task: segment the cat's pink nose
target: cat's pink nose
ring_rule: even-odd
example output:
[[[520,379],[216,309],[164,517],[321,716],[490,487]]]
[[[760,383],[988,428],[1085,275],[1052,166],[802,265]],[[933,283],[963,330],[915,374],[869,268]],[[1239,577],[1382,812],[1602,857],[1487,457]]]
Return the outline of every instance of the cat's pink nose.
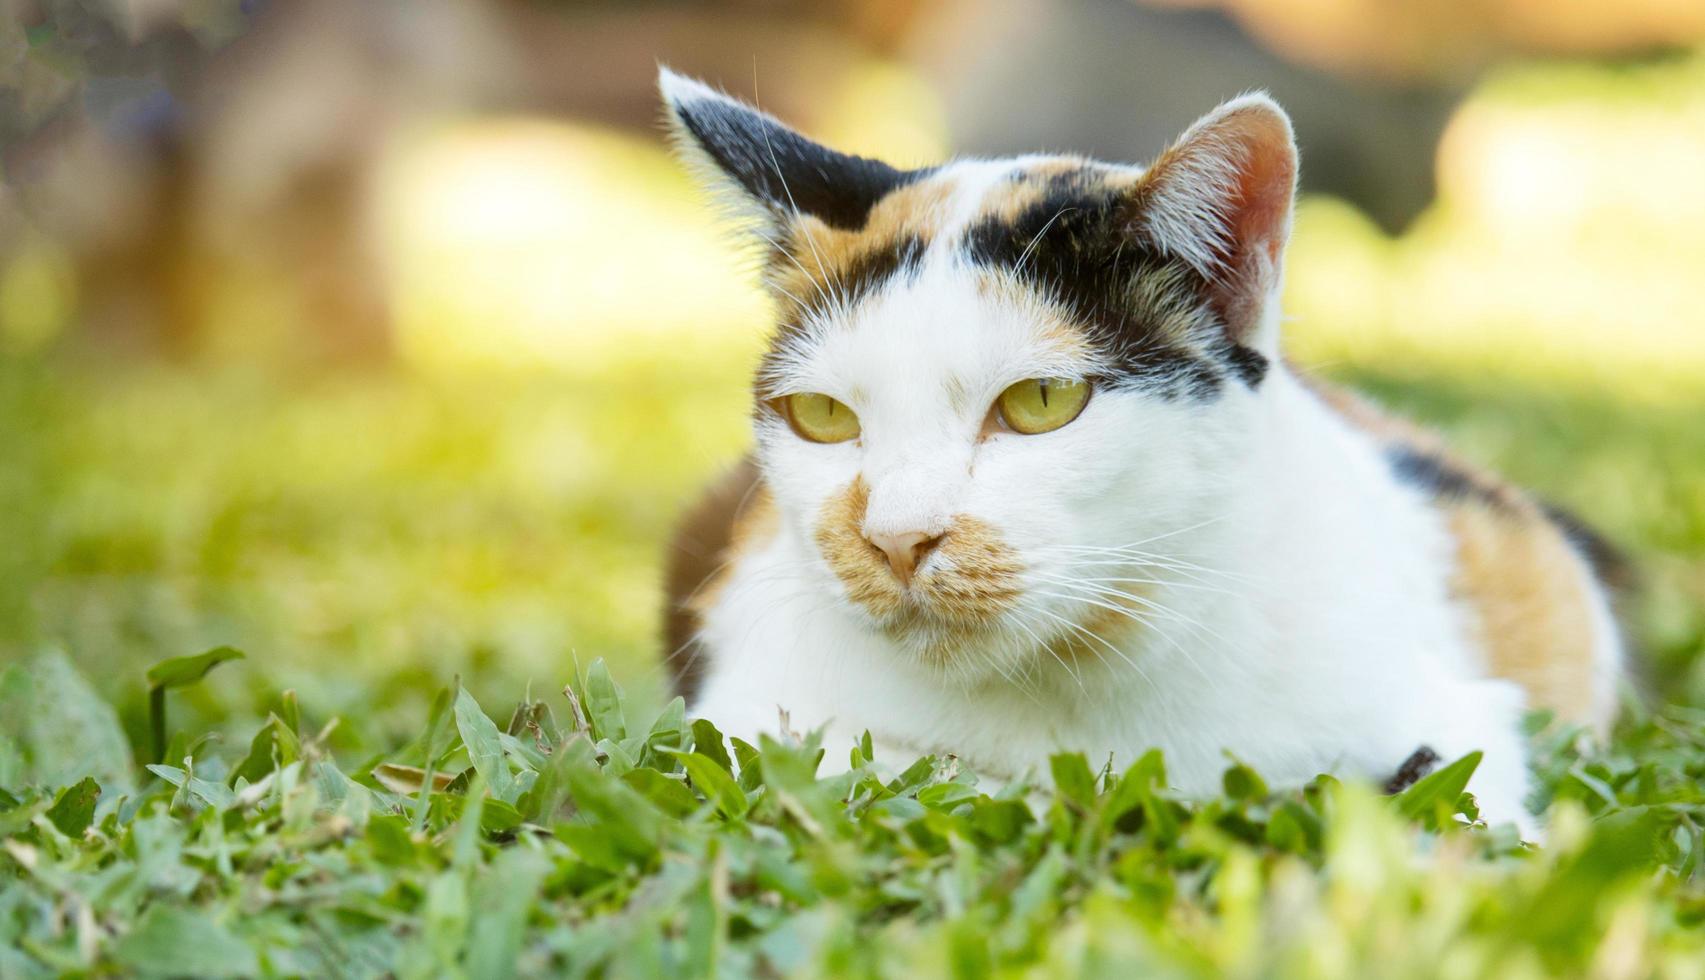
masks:
[[[914,531],[897,534],[867,534],[867,540],[884,553],[893,572],[903,586],[909,586],[917,566],[923,562],[927,556],[943,539],[944,535],[931,535],[927,533]]]

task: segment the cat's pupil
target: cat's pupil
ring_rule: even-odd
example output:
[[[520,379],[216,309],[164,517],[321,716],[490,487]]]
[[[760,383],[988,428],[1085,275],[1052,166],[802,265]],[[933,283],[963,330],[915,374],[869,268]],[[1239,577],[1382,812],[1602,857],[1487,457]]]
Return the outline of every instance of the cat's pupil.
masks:
[[[1039,387],[1040,395],[1042,403],[1045,408],[1049,406],[1049,385],[1045,382],[1040,382]]]

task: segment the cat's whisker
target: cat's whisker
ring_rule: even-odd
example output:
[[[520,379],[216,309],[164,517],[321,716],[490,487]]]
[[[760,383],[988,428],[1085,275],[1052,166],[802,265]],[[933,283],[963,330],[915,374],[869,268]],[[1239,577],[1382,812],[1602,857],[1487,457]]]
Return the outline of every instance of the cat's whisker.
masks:
[[[1241,597],[1239,593],[1226,589],[1189,582],[1182,582],[1166,579],[1127,577],[1112,577],[1090,578],[1042,572],[1035,572],[1034,577],[1042,583],[1060,586],[1112,596],[1136,603],[1153,610],[1176,614],[1175,610],[1151,596],[1139,594],[1117,586],[1121,584],[1153,584],[1163,588],[1212,593],[1232,597]]]
[[[1094,584],[1108,584],[1153,585],[1186,590],[1208,592],[1229,596],[1238,596],[1240,593],[1224,588],[1196,582],[1183,582],[1175,580],[1130,576],[1104,576],[1100,577],[1070,577],[1070,581]],[[1063,576],[1039,576],[1058,581],[1067,578]]]
[[[1056,584],[1070,588],[1076,588],[1089,593],[1111,597],[1137,603],[1151,610],[1158,615],[1163,615],[1175,621],[1207,630],[1206,626],[1172,608],[1145,597],[1121,590],[1108,587],[1060,579]],[[1217,639],[1223,639],[1210,630],[1209,635]]]
[[[1072,569],[1051,571],[1031,571],[1032,577],[1038,581],[1063,585],[1105,587],[1155,586],[1162,590],[1177,590],[1182,592],[1215,594],[1235,598],[1247,598],[1247,592],[1199,580],[1180,570],[1168,570],[1184,576],[1188,581],[1155,576],[1153,569],[1144,569],[1149,575],[1107,575],[1085,576],[1072,574]]]
[[[1066,601],[1079,601],[1104,608],[1130,619],[1153,631],[1174,649],[1206,680],[1214,680],[1213,676],[1200,664],[1184,645],[1147,616],[1134,610],[1107,603],[1082,595],[1065,595],[1043,591],[1037,594]],[[1166,621],[1174,622],[1187,629],[1199,626],[1194,620],[1177,615],[1174,610],[1164,610]]]
[[[1153,681],[1137,663],[1117,647],[1093,631],[1065,617],[1039,607],[1035,610],[1042,615],[1057,622],[1071,630],[1094,640],[1127,664],[1146,682],[1153,686]]]
[[[1205,529],[1225,522],[1229,518],[1223,516],[1207,519],[1150,535],[1142,538],[1124,542],[1098,543],[1075,545],[1063,545],[1063,547],[1098,548],[1139,551],[1164,541],[1168,541],[1182,535]]]
[[[1199,564],[1184,556],[1177,554],[1169,554],[1144,550],[1130,546],[1080,545],[1060,545],[1035,549],[1041,553],[1054,554],[1096,556],[1117,555],[1153,560]]]
[[[1151,629],[1156,627],[1156,623],[1144,613],[1107,602],[1095,597],[1093,593],[1058,593],[1040,590],[1035,593],[1043,597],[1072,602],[1081,602],[1085,604],[1095,606],[1126,616]]]
[[[1085,545],[1055,545],[1035,549],[1039,552],[1050,554],[1096,556],[1125,556],[1156,561],[1173,562],[1196,565],[1201,564],[1181,554],[1149,551],[1133,546]]]
[[[740,559],[738,555],[732,555],[716,565],[697,585],[678,601],[682,605],[690,604],[694,600],[707,588],[718,582],[722,574]],[[794,559],[774,566],[760,574],[765,577],[779,577],[779,573],[787,573],[800,570],[810,565],[808,560]],[[749,490],[747,495],[743,496],[737,510],[742,509],[750,495]]]
[[[1174,537],[1221,523],[1228,519],[1225,515],[1221,515],[1203,520],[1193,524],[1163,532],[1135,541],[1110,547],[1129,548],[1138,548],[1144,545]]]
[[[757,236],[769,245],[773,253],[782,255],[797,268],[808,283],[812,283],[821,297],[821,288],[816,285],[816,281],[792,253],[786,249],[775,239],[759,231]],[[765,281],[769,287],[787,296],[798,308],[803,309],[809,305],[796,294],[771,277],[766,277]]]
[[[800,271],[808,283],[812,283],[818,299],[843,312],[848,305],[838,283],[830,279],[829,269],[817,247],[775,154],[767,128],[763,133],[765,149],[794,217],[793,227],[805,242],[819,270],[819,274],[814,276],[806,270],[789,249],[781,248],[772,241],[772,247],[778,248]],[[754,91],[757,80],[754,76]]]
[[[798,581],[796,573],[809,569],[813,563],[808,559],[797,559],[781,562],[742,582],[737,583],[730,589],[729,598],[734,601],[756,589],[767,588],[778,582]],[[788,603],[810,600],[810,594],[800,591],[795,591],[772,597],[748,623],[740,641],[741,646],[748,644],[759,626],[779,610],[787,607]]]
[[[1224,579],[1253,585],[1256,580],[1250,576],[1225,571],[1183,561],[1137,557],[1133,557],[1069,559],[1059,563],[1066,568],[1090,568],[1108,566],[1127,568],[1134,566],[1145,566],[1178,573],[1203,584],[1203,576],[1215,576]]]
[[[1014,267],[1016,273],[1021,274],[1025,269],[1027,261],[1034,251],[1042,238],[1053,224],[1066,213],[1077,210],[1074,206],[1068,206],[1060,209],[1037,231],[1019,257]]]
[[[1240,645],[1232,642],[1218,631],[1197,619],[1178,610],[1130,593],[1101,586],[1076,586],[1094,594],[1139,603],[1167,621],[1176,623],[1188,630],[1200,640],[1208,641],[1222,649],[1240,649]],[[1206,672],[1184,646],[1168,636],[1168,640],[1206,677]],[[1145,618],[1128,609],[1120,610],[1140,622],[1149,622]]]
[[[761,129],[766,152],[786,198],[795,220],[794,224],[806,242],[811,251],[819,269],[826,273],[827,269],[812,237],[806,229],[803,219],[803,214],[798,206],[774,151],[768,128]],[[756,72],[754,68],[754,96],[756,96]]]
[[[1016,676],[998,660],[991,658],[984,658],[986,662],[1005,680],[1034,704],[1042,706],[1043,702],[1026,675]]]
[[[1013,617],[1013,623],[1031,637],[1038,649],[1048,652],[1056,662],[1071,675],[1082,693],[1087,696],[1087,689],[1082,679],[1081,672],[1071,665],[1056,651],[1035,632],[1027,622],[1025,617],[1021,615]]]
[[[1209,567],[1184,555],[1159,553],[1128,546],[1106,546],[1062,545],[1058,546],[1047,546],[1035,549],[1038,554],[1078,557],[1088,560],[1098,558],[1119,557],[1155,563],[1166,563],[1197,567],[1205,570]]]

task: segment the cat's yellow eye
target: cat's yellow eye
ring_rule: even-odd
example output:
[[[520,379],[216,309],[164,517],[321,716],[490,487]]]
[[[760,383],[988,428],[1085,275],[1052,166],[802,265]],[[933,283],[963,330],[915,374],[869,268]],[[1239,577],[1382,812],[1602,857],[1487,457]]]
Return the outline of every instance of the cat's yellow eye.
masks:
[[[1081,413],[1090,396],[1089,382],[1052,379],[1027,379],[1005,389],[997,399],[996,408],[1006,427],[1023,434],[1040,434],[1060,428],[1073,420]]]
[[[786,415],[796,433],[807,440],[820,443],[838,443],[856,438],[861,432],[857,415],[843,403],[827,395],[816,393],[800,393],[786,396],[783,400]]]

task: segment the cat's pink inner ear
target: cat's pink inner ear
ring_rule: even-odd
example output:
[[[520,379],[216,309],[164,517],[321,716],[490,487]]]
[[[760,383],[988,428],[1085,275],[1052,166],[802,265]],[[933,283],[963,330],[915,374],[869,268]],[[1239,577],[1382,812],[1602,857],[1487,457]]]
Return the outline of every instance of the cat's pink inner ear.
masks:
[[[1265,96],[1252,94],[1224,104],[1194,125],[1145,174],[1138,188],[1136,219],[1145,238],[1158,247],[1187,261],[1212,284],[1213,298],[1235,335],[1252,330],[1269,293],[1278,285],[1284,247],[1289,234],[1297,170],[1297,155],[1290,123],[1282,108]]]

